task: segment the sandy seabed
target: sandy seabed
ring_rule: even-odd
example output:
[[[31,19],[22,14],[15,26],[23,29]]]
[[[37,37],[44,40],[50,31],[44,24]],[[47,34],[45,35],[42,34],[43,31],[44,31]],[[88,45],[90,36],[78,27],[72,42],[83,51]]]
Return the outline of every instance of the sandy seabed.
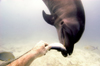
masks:
[[[47,54],[34,60],[31,64],[30,66],[100,66],[100,55],[94,52],[80,49],[74,49],[73,54],[72,55],[67,57],[63,57],[61,53],[55,50],[51,50],[47,52]],[[27,52],[30,47],[25,46],[27,47],[25,48],[29,48],[25,50],[23,46],[23,48],[21,47],[14,48],[14,47],[9,49],[9,52],[10,50],[13,51],[13,53],[17,59],[18,56],[20,56],[26,52],[26,50]],[[7,50],[8,50],[8,49],[4,49]]]
[[[30,66],[100,66],[100,55],[97,54],[90,51],[81,50],[79,49],[75,49],[72,55],[67,57],[63,57],[60,52],[54,51],[55,50],[50,51],[44,56],[36,59]]]

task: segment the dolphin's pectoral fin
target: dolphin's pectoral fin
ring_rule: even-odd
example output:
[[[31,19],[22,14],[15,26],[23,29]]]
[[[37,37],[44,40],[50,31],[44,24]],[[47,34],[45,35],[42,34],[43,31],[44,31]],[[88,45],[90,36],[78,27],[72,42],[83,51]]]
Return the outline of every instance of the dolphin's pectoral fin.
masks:
[[[55,20],[54,21],[54,16],[53,15],[49,15],[44,12],[46,11],[41,12],[43,13],[43,17],[45,21],[49,24],[53,25]]]

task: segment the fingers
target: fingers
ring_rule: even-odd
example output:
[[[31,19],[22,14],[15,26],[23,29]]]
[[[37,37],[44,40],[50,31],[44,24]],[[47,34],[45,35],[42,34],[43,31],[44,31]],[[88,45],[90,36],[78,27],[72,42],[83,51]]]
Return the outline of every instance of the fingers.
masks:
[[[49,45],[47,43],[43,41],[39,41],[32,50],[32,51],[36,52],[36,57],[38,57],[42,56],[47,53],[47,49],[45,48]]]
[[[41,42],[41,45],[48,46],[48,43],[47,43],[42,40],[38,43],[40,44]]]
[[[45,47],[47,52],[49,50],[51,49],[51,46],[47,46]]]
[[[49,45],[45,42],[41,40],[41,41],[38,42],[35,46],[36,47],[38,46],[45,47]]]
[[[35,47],[34,49],[36,49],[36,51],[37,51],[42,55],[46,54],[48,50],[54,49],[60,51],[66,51],[66,48],[62,45],[64,44],[56,43],[49,44],[43,41],[41,41],[39,42],[38,43]]]

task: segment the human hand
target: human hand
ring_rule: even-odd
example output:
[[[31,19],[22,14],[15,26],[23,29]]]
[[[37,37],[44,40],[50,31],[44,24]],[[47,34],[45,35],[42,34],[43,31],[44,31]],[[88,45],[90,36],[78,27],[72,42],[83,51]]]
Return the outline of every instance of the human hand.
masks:
[[[38,42],[32,50],[32,51],[36,52],[36,57],[39,57],[45,55],[47,51],[51,49],[55,49],[59,51],[66,51],[66,49],[62,44],[58,43],[47,44],[47,43],[43,41],[39,41],[41,42]]]
[[[41,41],[39,42],[38,42],[32,50],[32,51],[36,53],[36,57],[39,57],[45,55],[47,51],[52,47],[47,45],[50,45],[46,43],[47,42]]]
[[[12,63],[9,64],[7,63],[7,64],[4,64],[8,66],[29,66],[31,64],[32,61],[38,57],[45,55],[47,51],[51,49],[55,49],[59,51],[66,50],[65,47],[62,44],[59,43],[47,44],[46,42],[43,41],[41,41],[35,45],[35,47],[33,49],[31,49],[31,51],[29,51],[20,57],[21,57],[15,60]],[[20,62],[19,64],[18,62]],[[7,64],[8,64],[8,65]]]

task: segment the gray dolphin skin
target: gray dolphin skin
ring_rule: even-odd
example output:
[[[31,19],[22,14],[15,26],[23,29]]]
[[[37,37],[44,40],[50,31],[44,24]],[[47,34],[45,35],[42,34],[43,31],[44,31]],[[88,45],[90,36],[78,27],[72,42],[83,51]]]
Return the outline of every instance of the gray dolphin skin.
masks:
[[[68,56],[66,55],[71,55],[73,51],[74,45],[81,37],[84,31],[85,27],[85,14],[83,6],[81,0],[43,0],[44,4],[45,3],[49,10],[51,14],[46,14],[44,10],[43,13],[43,17],[46,22],[51,25],[55,26],[55,27],[57,30],[59,38],[60,44],[61,42],[64,46],[65,48],[66,46],[66,51],[64,51],[62,50],[61,52],[64,57]]]

